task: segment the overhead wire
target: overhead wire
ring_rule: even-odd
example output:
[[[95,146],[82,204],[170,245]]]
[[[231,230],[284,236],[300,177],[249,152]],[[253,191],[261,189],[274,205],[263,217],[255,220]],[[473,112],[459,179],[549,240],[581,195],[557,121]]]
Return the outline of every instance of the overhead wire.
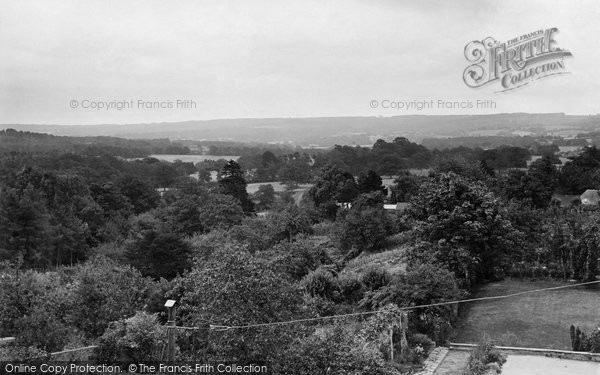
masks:
[[[502,299],[528,294],[563,289],[600,283],[600,280],[588,282],[529,290],[502,295],[481,297],[426,304],[403,307],[399,307],[399,310],[406,311],[431,307],[443,306],[464,303]],[[284,321],[259,323],[253,324],[226,326],[228,325],[215,325],[211,324],[209,328],[214,331],[222,331],[263,327],[292,324],[299,323],[334,319],[374,314],[391,311],[388,308],[369,311],[319,317],[299,319]]]

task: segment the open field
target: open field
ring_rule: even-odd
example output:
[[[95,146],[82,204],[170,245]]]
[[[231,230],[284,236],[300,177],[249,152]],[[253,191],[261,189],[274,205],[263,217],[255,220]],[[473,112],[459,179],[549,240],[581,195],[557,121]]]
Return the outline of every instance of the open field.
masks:
[[[596,285],[590,288],[582,287],[572,288],[528,294],[504,299],[469,303],[461,308],[461,318],[452,341],[463,343],[477,343],[485,332],[498,345],[571,350],[569,331],[570,325],[580,326],[583,330],[588,331],[600,324],[600,288]],[[501,295],[568,284],[560,281],[528,281],[506,280],[485,285],[475,294],[476,297]]]

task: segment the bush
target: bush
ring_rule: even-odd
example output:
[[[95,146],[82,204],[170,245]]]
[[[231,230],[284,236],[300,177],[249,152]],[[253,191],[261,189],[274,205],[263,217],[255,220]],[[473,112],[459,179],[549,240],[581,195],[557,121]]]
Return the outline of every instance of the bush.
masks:
[[[595,329],[588,335],[581,331],[579,327],[575,328],[572,324],[570,330],[571,342],[573,351],[580,351],[585,352],[600,353],[600,326]]]
[[[18,319],[16,323],[17,334],[17,344],[26,347],[34,346],[45,351],[50,352],[62,350],[64,346],[69,340],[70,334],[73,329],[67,326],[58,319],[52,311],[39,305],[26,315]]]
[[[436,345],[434,341],[430,339],[427,335],[418,333],[414,333],[410,338],[409,342],[410,346],[416,347],[418,346],[422,347],[426,355],[432,351],[435,346]]]
[[[43,350],[39,349],[35,347],[11,346],[4,347],[0,346],[0,361],[22,361],[41,360],[49,358],[49,353]]]
[[[324,374],[339,375],[350,374],[381,375],[390,373],[379,351],[368,347],[356,334],[349,329],[340,325],[322,331],[301,339],[296,340],[275,364],[274,373],[294,375],[317,374]]]
[[[501,366],[506,362],[506,358],[492,343],[485,335],[483,339],[470,355],[467,370],[467,375],[481,375],[489,373],[490,369],[494,374],[499,374],[501,370]]]
[[[387,215],[383,207],[361,206],[353,206],[343,218],[339,219],[338,237],[341,247],[344,249],[356,248],[361,251],[371,251],[380,249],[384,247],[386,243],[386,238],[390,231]]]
[[[323,264],[332,264],[332,261],[327,254],[323,246],[316,244],[305,238],[302,238],[295,242],[282,242],[276,245],[269,251],[262,253],[275,267],[296,280],[300,280],[310,272],[316,269]]]
[[[365,272],[362,276],[361,281],[367,290],[372,291],[376,290],[380,288],[389,284],[391,280],[390,274],[383,268],[379,267],[371,266]]]
[[[337,300],[339,293],[339,286],[338,281],[331,272],[321,267],[316,270],[308,274],[301,282],[303,287],[308,294],[313,297],[321,297],[333,300]]]
[[[161,351],[166,342],[166,328],[158,323],[157,319],[157,315],[138,312],[136,315],[128,319],[112,323],[110,327],[99,340],[99,346],[96,352],[96,359],[102,362],[108,362],[123,361],[136,362],[156,360],[160,358]]]
[[[358,275],[354,274],[343,274],[338,277],[338,280],[341,297],[346,303],[354,304],[359,302],[364,296],[364,292],[363,285],[359,279]]]
[[[132,316],[146,304],[148,289],[151,284],[148,279],[143,279],[138,271],[128,266],[121,265],[107,259],[97,258],[68,270],[70,281],[73,287],[70,291],[66,319],[85,334],[89,338],[97,338],[103,334],[109,323],[123,318]]]

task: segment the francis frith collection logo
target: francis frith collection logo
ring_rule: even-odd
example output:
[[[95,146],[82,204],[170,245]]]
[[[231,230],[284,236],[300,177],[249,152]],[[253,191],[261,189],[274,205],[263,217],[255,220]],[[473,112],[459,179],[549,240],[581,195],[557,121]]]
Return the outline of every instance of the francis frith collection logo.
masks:
[[[564,59],[573,55],[567,50],[559,48],[555,39],[558,29],[554,28],[542,29],[511,39],[506,42],[500,42],[491,37],[486,38],[480,41],[473,41],[467,44],[464,51],[465,58],[471,63],[464,71],[463,78],[466,85],[473,88],[477,88],[497,81],[501,88],[498,92],[511,90],[525,86],[535,81],[546,77],[567,74]]]

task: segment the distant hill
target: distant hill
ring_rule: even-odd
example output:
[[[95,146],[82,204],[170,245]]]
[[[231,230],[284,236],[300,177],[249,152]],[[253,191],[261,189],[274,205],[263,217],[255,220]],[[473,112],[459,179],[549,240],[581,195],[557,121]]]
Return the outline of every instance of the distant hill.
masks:
[[[149,140],[133,139],[127,139],[105,136],[88,136],[82,137],[62,136],[24,131],[18,131],[14,129],[0,130],[0,154],[4,152],[32,152],[36,153],[50,152],[73,153],[84,155],[100,155],[107,154],[124,157],[141,157],[151,154],[190,154],[189,148],[173,142],[166,138]]]
[[[328,147],[335,144],[360,145],[369,145],[379,138],[390,139],[400,136],[419,142],[426,138],[485,136],[519,136],[525,134],[533,136],[559,134],[564,136],[596,130],[600,128],[600,115],[589,116],[567,115],[560,113],[530,114],[524,113],[477,115],[419,115],[384,117],[341,117],[307,118],[233,119],[142,124],[113,125],[115,124],[82,126],[6,124],[0,127],[58,135],[81,136],[107,136],[144,139],[167,138],[174,140],[222,140],[244,142],[253,142],[290,143],[295,145]]]

